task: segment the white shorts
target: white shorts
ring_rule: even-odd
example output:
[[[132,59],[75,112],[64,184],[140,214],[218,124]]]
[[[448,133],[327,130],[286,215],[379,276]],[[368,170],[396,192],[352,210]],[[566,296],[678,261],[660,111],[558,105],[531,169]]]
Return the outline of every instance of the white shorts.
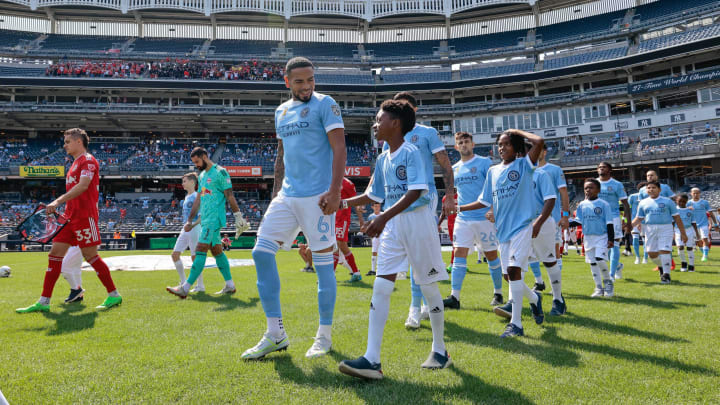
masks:
[[[258,238],[280,242],[282,248],[289,251],[293,242],[301,229],[306,239],[309,247],[312,251],[317,251],[332,247],[336,245],[335,228],[335,214],[325,216],[318,204],[320,195],[308,197],[287,197],[281,193],[272,200],[261,222],[258,232]]]
[[[436,224],[429,212],[429,206],[424,206],[412,211],[399,214],[388,221],[380,237],[380,244],[378,256],[377,271],[377,276],[395,274],[406,271],[410,264],[415,284],[422,285],[449,279],[442,257],[441,246]]]
[[[83,257],[81,249],[77,246],[71,246],[68,250],[62,261],[61,272],[71,274],[80,274],[83,261]]]
[[[191,255],[195,255],[196,247],[197,246],[201,231],[201,227],[198,223],[198,225],[192,228],[190,232],[187,232],[183,229],[178,238],[174,247],[174,252],[183,252],[187,249],[191,250],[190,251]]]
[[[428,205],[429,209],[429,213],[432,218],[434,218],[437,227],[438,220],[437,213],[437,209],[439,200],[439,196],[437,191],[435,191],[428,195],[430,201]]]
[[[645,245],[648,252],[672,251],[672,244],[674,237],[674,229],[672,224],[645,224],[645,233],[646,237],[645,241]]]
[[[515,234],[510,241],[500,243],[499,248],[502,270],[503,274],[508,274],[507,269],[510,267],[518,267],[525,271],[528,266],[528,261],[532,248],[532,226],[531,224],[526,227]]]
[[[556,226],[555,241],[556,244],[562,244],[563,242],[563,233],[562,229],[556,222]],[[552,218],[551,218],[551,219],[555,220]]]
[[[698,231],[702,240],[703,239],[709,238],[709,229],[708,225],[704,225],[702,226],[698,226]]]
[[[529,261],[532,262],[539,261],[545,263],[556,262],[557,260],[555,247],[556,241],[557,229],[559,229],[552,217],[548,217],[541,228],[540,231],[536,237],[532,239],[532,246],[533,250],[530,253]]]
[[[372,249],[372,253],[377,253],[380,245],[380,239],[377,237],[371,239]]]
[[[584,235],[583,245],[585,249],[585,259],[586,263],[592,263],[596,262],[596,259],[602,258],[603,260],[607,260],[607,256],[608,248],[607,249],[608,239],[607,234],[603,234],[601,235]]]
[[[496,236],[496,229],[493,223],[487,220],[473,221],[465,221],[460,219],[456,219],[454,228],[453,245],[456,248],[471,248],[476,244],[484,252],[496,251],[498,248],[498,242]]]
[[[631,233],[635,235],[635,234],[640,235],[642,234],[639,227],[638,226],[634,226]]]
[[[622,219],[619,217],[615,217],[617,218],[613,218],[613,222],[614,236],[616,241],[621,240],[624,234],[622,227]]]
[[[577,233],[569,230],[564,231],[566,232],[565,240],[574,244],[577,242]]]
[[[695,247],[695,241],[696,237],[694,229],[691,227],[685,229],[687,237],[687,243],[683,243],[680,237],[680,231],[676,228],[674,229],[676,246],[680,247],[681,246],[687,246],[691,248]]]

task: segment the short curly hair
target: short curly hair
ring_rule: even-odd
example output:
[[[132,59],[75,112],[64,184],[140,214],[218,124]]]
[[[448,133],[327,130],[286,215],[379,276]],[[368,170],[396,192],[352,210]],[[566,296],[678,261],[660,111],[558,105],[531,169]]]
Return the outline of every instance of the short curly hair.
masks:
[[[400,119],[402,123],[402,131],[404,135],[411,131],[415,127],[416,119],[415,111],[410,103],[404,100],[393,100],[387,99],[381,105],[381,110],[392,115],[394,119]]]

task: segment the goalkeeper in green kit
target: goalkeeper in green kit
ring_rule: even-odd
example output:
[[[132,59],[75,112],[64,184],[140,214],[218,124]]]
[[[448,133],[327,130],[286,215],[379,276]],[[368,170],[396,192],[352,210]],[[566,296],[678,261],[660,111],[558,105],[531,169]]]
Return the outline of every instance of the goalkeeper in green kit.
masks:
[[[201,231],[196,250],[196,256],[189,276],[185,282],[175,287],[166,287],[167,291],[183,299],[186,298],[191,287],[203,270],[205,265],[208,250],[210,250],[215,258],[217,265],[226,283],[224,288],[216,294],[234,294],[236,290],[231,274],[228,260],[223,252],[222,247],[220,230],[226,225],[226,202],[229,204],[235,218],[236,238],[249,228],[248,222],[244,219],[232,192],[232,186],[230,176],[224,168],[212,162],[209,158],[207,151],[201,147],[195,147],[191,153],[191,159],[196,168],[201,171],[199,178],[199,196],[194,203],[188,221],[185,225],[186,232],[192,230],[191,218],[194,218],[199,210]]]

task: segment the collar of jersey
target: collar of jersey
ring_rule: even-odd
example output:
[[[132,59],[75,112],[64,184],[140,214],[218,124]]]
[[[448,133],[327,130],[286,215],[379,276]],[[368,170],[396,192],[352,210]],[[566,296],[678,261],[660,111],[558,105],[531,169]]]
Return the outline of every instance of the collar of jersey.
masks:
[[[306,104],[310,102],[311,101],[315,94],[314,91],[311,96],[311,99],[306,102],[301,101],[293,99],[291,99],[289,104],[288,107],[289,108],[295,107],[302,104]]]
[[[463,166],[464,165],[468,164],[479,158],[479,156],[475,154],[474,154],[472,158],[467,161],[463,162],[461,159],[460,162]]]
[[[390,152],[390,148],[388,145],[388,155],[390,160],[392,160],[402,149],[406,147],[407,143],[407,141],[404,141],[396,151],[392,152]]]

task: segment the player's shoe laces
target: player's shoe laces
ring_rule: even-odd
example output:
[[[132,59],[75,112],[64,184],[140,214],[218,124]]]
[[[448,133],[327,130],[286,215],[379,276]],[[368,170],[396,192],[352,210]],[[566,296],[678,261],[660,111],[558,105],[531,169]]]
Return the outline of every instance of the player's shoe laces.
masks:
[[[315,273],[315,271],[313,267],[311,266],[307,266],[303,268],[302,267],[301,272],[311,273]]]
[[[495,293],[491,302],[490,305],[494,307],[494,306],[498,306],[503,304],[503,295],[499,293]]]
[[[671,283],[671,279],[670,274],[665,273],[661,275],[661,284],[669,284]]]
[[[49,312],[50,306],[48,305],[41,304],[37,302],[28,307],[15,309],[17,313],[21,313],[42,312]]]
[[[560,316],[565,314],[566,312],[566,303],[563,296],[563,301],[557,300],[553,300],[552,304],[552,308],[550,312],[549,311],[549,315],[554,316]]]
[[[206,291],[204,286],[196,286],[190,290],[190,293],[203,293]]]
[[[500,306],[496,306],[493,310],[496,315],[509,319],[512,317],[512,300],[510,300],[504,305]]]
[[[166,291],[180,298],[181,299],[185,299],[187,298],[188,292],[184,289],[182,285],[179,285],[175,287],[166,287]]]
[[[352,274],[350,279],[346,281],[349,283],[353,283],[360,282],[362,279],[362,277],[360,273],[358,272]]]
[[[418,319],[423,320],[428,320],[429,318],[429,308],[425,305],[423,304],[421,307],[420,318]]]
[[[614,295],[614,281],[610,279],[603,281],[604,287],[604,296],[607,297],[613,297]]]
[[[503,338],[513,337],[520,336],[524,336],[524,332],[523,328],[519,327],[512,323],[509,323],[506,327],[504,332],[502,333],[500,337]]]
[[[445,355],[432,351],[426,361],[421,365],[422,368],[431,369],[443,369],[448,367],[452,365],[452,361],[447,351],[443,354]]]
[[[538,324],[539,325],[543,323],[544,319],[544,315],[542,307],[542,298],[541,294],[536,294],[538,298],[536,304],[530,303],[530,307],[534,318],[537,325]]]
[[[222,295],[224,294],[231,295],[236,293],[236,288],[233,286],[231,287],[227,285],[225,285],[222,290],[219,291],[214,294],[217,295]]]
[[[454,309],[460,309],[460,302],[455,296],[451,295],[449,297],[443,300],[443,303],[445,308]]]
[[[314,358],[326,355],[331,351],[332,347],[331,340],[324,336],[314,337],[314,342],[312,346],[308,349],[305,355],[308,358]]]
[[[412,307],[411,305],[409,312],[407,320],[405,322],[405,327],[407,328],[414,329],[418,329],[420,326],[420,310],[416,307]]]
[[[622,270],[624,269],[624,265],[623,263],[619,263],[616,269],[615,278],[617,280],[622,279]]]
[[[241,356],[242,359],[247,360],[261,359],[268,354],[275,351],[285,351],[289,345],[289,339],[286,334],[283,339],[277,340],[267,334],[263,334],[263,336],[257,345],[245,351]]]
[[[339,371],[344,374],[358,378],[378,380],[382,379],[383,375],[380,363],[371,363],[364,357],[362,356],[354,360],[344,360],[339,363]]]
[[[546,288],[545,283],[543,282],[539,282],[541,283],[536,282],[533,288],[533,291],[538,292],[544,291]]]
[[[115,297],[111,296],[108,296],[102,304],[96,307],[96,309],[108,309],[114,306],[120,305],[122,302],[122,297],[120,296]]]
[[[376,272],[372,270],[371,270],[367,272],[366,275],[367,276],[375,276],[376,274]]]
[[[591,295],[592,298],[602,297],[606,294],[604,294],[604,289],[602,288],[598,288],[596,287],[594,291]]]
[[[70,292],[69,296],[64,300],[64,303],[68,303],[79,302],[83,301],[84,295],[85,290],[81,288],[77,289],[71,289]]]

